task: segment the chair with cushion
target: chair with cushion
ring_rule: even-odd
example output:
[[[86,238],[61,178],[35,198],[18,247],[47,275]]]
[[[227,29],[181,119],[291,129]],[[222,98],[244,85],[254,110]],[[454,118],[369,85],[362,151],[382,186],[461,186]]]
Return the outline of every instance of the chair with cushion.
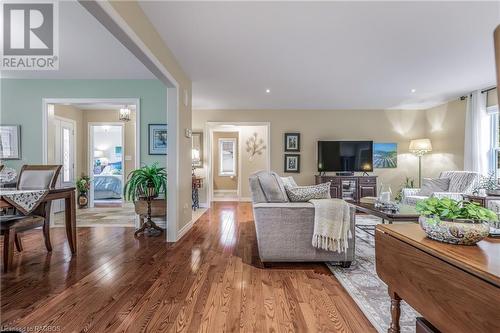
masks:
[[[402,203],[409,205],[416,205],[418,201],[426,199],[430,197],[443,198],[450,198],[456,200],[463,200],[463,194],[471,194],[478,184],[480,179],[480,174],[476,172],[466,171],[445,171],[440,174],[439,179],[431,180],[424,179],[422,189],[418,188],[406,188],[402,190]],[[449,181],[445,190],[441,187],[444,183],[443,180]]]
[[[19,233],[42,226],[45,243],[48,252],[52,251],[49,229],[49,222],[51,202],[44,202],[29,215],[23,215],[19,213],[1,216],[0,234],[4,236],[3,259],[5,273],[9,268],[13,258],[14,243],[19,251],[22,251],[22,245]],[[19,174],[17,186],[17,190],[37,190],[50,189],[54,188],[61,168],[61,165],[24,165]]]
[[[249,179],[252,195],[253,209],[260,260],[264,262],[315,262],[319,261],[326,262],[331,261],[340,262],[344,267],[348,267],[354,258],[355,242],[354,243],[355,209],[351,206],[350,215],[350,229],[353,237],[348,240],[348,250],[344,253],[333,252],[318,249],[312,246],[315,210],[313,204],[309,202],[290,202],[283,183],[283,179],[274,172],[261,171],[251,175]]]

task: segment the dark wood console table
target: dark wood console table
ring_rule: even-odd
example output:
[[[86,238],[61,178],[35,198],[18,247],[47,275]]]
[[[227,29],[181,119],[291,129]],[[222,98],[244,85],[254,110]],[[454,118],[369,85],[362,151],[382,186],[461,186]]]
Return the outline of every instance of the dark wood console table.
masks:
[[[359,202],[359,199],[363,197],[377,197],[377,176],[322,176],[316,175],[315,180],[316,184],[331,182],[330,193],[332,198],[337,198],[355,202]]]
[[[391,311],[392,321],[388,333],[399,333],[400,299],[404,300],[424,317],[432,326],[443,332],[500,332],[500,239],[487,238],[473,246],[452,245],[428,239],[418,224],[388,224],[376,226],[376,268],[378,276],[387,284],[391,301]]]

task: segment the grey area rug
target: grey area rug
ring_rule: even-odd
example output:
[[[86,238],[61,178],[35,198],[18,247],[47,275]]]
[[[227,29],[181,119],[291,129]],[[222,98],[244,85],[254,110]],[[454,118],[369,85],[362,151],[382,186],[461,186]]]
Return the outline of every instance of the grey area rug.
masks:
[[[377,330],[379,333],[386,332],[391,322],[390,309],[390,300],[387,289],[387,285],[383,281],[378,278],[375,268],[375,241],[374,237],[363,231],[356,228],[356,260],[352,264],[350,268],[342,268],[338,266],[327,264],[330,269],[357,304],[365,315]],[[400,325],[401,325],[401,332],[415,332],[415,318],[420,315],[408,305],[402,301]],[[373,225],[380,223],[380,219],[371,216],[363,215],[356,216],[356,224]]]

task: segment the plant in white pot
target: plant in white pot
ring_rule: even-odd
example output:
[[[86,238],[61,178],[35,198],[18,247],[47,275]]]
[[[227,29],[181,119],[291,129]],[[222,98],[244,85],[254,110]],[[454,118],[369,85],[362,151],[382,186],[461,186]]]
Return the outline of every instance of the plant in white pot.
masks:
[[[148,236],[155,236],[160,234],[163,230],[152,221],[151,216],[151,201],[160,194],[165,193],[166,195],[167,185],[167,174],[165,168],[159,167],[157,163],[150,165],[151,166],[146,165],[138,169],[132,171],[128,176],[128,180],[124,188],[124,193],[125,199],[134,201],[139,200],[143,200],[147,201],[148,209],[145,223],[134,233],[137,235],[142,232]]]
[[[429,237],[436,240],[448,243],[464,245],[473,245],[488,236],[490,229],[490,223],[497,221],[498,217],[496,213],[475,203],[470,202],[458,201],[447,198],[437,198],[431,197],[417,203],[416,209],[421,215],[419,219],[420,225]]]

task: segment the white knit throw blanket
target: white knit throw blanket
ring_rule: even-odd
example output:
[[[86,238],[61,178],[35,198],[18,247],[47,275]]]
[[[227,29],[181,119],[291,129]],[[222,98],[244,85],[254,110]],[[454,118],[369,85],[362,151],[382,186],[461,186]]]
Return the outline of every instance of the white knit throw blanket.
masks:
[[[313,247],[324,250],[342,252],[346,252],[348,245],[348,239],[352,237],[350,230],[350,208],[348,203],[340,199],[315,199],[309,201],[314,205],[315,209],[314,226],[314,230],[312,242]]]

